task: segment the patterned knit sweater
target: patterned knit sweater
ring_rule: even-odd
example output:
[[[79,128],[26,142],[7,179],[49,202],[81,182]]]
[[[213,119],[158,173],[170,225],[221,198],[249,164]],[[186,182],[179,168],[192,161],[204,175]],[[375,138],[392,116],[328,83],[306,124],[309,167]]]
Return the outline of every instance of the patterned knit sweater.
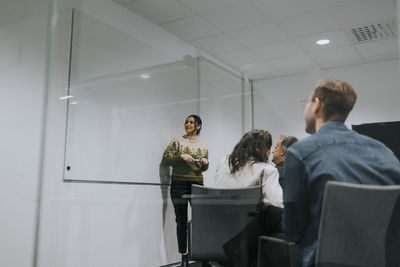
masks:
[[[173,169],[171,178],[176,180],[189,181],[203,181],[203,177],[202,172],[206,171],[209,165],[202,165],[198,160],[205,157],[208,161],[208,152],[207,143],[201,139],[197,136],[192,136],[194,137],[184,135],[186,136],[180,136],[174,137],[164,152],[163,156],[162,163],[167,166],[172,166]],[[192,156],[195,160],[194,162],[185,162],[181,157],[182,154],[188,154]]]

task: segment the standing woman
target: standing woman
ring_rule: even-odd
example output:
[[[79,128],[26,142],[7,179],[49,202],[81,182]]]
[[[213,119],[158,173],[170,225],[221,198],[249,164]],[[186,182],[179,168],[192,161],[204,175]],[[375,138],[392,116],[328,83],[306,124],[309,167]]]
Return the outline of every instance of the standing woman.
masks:
[[[208,158],[208,150],[207,143],[198,137],[201,130],[202,124],[201,118],[196,115],[191,115],[186,118],[184,126],[186,135],[174,137],[166,149],[163,155],[162,164],[168,166],[172,166],[171,198],[173,203],[176,218],[177,228],[177,236],[179,251],[182,255],[182,262],[181,266],[188,266],[187,241],[187,227],[188,217],[187,212],[188,204],[188,200],[181,197],[185,194],[191,194],[191,185],[196,184],[203,185],[203,177],[202,172],[206,171],[209,165]]]

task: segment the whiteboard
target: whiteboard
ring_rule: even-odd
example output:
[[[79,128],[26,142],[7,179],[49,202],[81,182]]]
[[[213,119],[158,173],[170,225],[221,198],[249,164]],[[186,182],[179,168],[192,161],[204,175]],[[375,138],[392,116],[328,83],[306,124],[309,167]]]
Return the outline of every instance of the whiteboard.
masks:
[[[132,15],[131,21],[123,14],[111,22],[101,17],[76,9],[72,12],[70,74],[69,95],[74,97],[67,100],[68,104],[64,175],[64,180],[104,181],[108,182],[161,183],[159,163],[163,152],[173,136],[185,134],[183,124],[187,115],[196,113],[198,105],[198,93],[196,61],[190,52],[177,42],[176,51],[169,49],[170,45],[157,41],[161,32]],[[165,42],[174,42],[165,37]]]
[[[177,62],[127,74],[82,84],[71,88],[69,94],[75,97],[69,100],[65,169],[64,178],[70,180],[80,180],[155,183],[160,183],[159,166],[163,152],[172,137],[184,134],[184,122],[187,115],[196,113],[197,101],[196,73],[195,69],[181,62]],[[151,77],[145,79],[140,76],[145,73]]]
[[[190,52],[185,50],[183,54],[163,50],[163,44],[153,42],[151,37],[145,40],[137,35],[137,27],[127,27],[123,32],[114,25],[107,24],[100,18],[95,18],[77,11],[75,16],[73,30],[73,40],[71,48],[70,79],[69,94],[74,97],[68,100],[68,109],[64,180],[141,183],[159,183],[167,182],[163,176],[168,170],[160,169],[161,157],[166,147],[174,136],[185,134],[184,121],[189,114],[199,114],[203,120],[202,139],[209,143],[210,167],[204,175],[206,185],[212,185],[216,163],[220,158],[229,154],[245,129],[245,109],[241,76],[225,70],[218,65],[209,61],[195,58]]]

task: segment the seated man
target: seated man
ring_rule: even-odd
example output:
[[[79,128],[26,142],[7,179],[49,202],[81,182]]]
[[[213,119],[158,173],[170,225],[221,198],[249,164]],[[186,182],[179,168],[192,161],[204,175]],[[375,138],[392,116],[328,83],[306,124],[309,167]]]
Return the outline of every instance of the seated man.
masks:
[[[291,136],[281,136],[277,143],[276,144],[275,148],[272,153],[273,155],[272,161],[275,165],[278,170],[279,174],[279,183],[284,191],[283,185],[284,175],[284,167],[285,155],[288,148],[294,143],[298,141],[297,137]]]
[[[378,141],[349,130],[343,123],[355,104],[357,96],[352,86],[345,82],[337,80],[324,80],[319,82],[316,88],[307,100],[304,112],[306,127],[306,132],[312,135],[292,145],[287,151],[284,170],[285,176],[284,208],[282,222],[283,231],[286,238],[298,244],[297,266],[314,266],[324,189],[329,180],[362,184],[385,185],[400,184],[400,162],[386,146]]]

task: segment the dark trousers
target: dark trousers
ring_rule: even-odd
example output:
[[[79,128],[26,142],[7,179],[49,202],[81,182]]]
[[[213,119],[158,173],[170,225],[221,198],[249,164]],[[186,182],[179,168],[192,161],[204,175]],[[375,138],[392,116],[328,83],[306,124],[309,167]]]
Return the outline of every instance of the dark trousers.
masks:
[[[187,234],[188,212],[188,205],[189,199],[181,197],[184,195],[191,195],[191,185],[194,184],[203,185],[203,182],[198,182],[184,181],[174,180],[173,178],[171,185],[170,193],[175,212],[177,228],[176,229],[177,233],[178,247],[180,253],[186,253],[187,249]]]
[[[281,225],[282,212],[283,210],[274,206],[266,206],[262,208],[253,220],[240,232],[233,238],[223,245],[224,251],[230,262],[229,267],[238,266],[242,267],[249,266],[255,266],[258,252],[258,238],[262,235],[269,235],[267,236],[276,235],[282,232]]]

